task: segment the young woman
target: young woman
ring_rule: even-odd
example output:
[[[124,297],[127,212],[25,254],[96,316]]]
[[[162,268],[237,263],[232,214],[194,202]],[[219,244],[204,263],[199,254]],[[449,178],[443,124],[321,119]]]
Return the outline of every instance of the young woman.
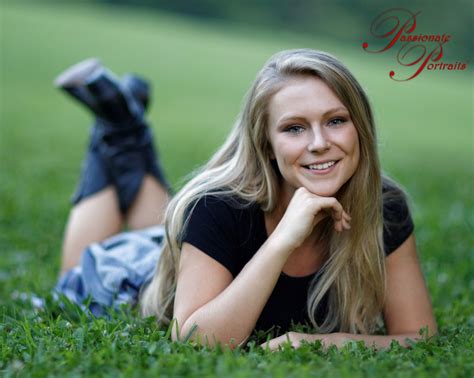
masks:
[[[267,343],[272,350],[289,339],[296,348],[302,340],[321,340],[327,345],[341,345],[348,340],[364,340],[367,345],[388,346],[394,339],[407,346],[407,339],[418,339],[420,328],[427,327],[428,336],[437,332],[428,294],[418,262],[412,221],[403,191],[381,173],[373,116],[367,97],[357,81],[342,63],[327,53],[306,49],[277,52],[262,68],[247,95],[241,114],[225,143],[179,192],[169,202],[168,187],[159,168],[153,159],[149,136],[143,144],[135,163],[125,156],[130,152],[120,147],[116,155],[130,163],[125,169],[114,168],[115,163],[107,157],[103,169],[93,173],[120,172],[94,190],[84,190],[72,213],[65,239],[63,271],[76,265],[84,247],[118,231],[125,216],[130,228],[140,228],[165,221],[166,236],[152,254],[161,255],[151,283],[144,283],[140,303],[143,315],[155,315],[161,324],[173,323],[173,339],[178,340],[189,334],[192,339],[212,345],[219,343],[233,347],[244,343],[255,328],[265,330],[275,326],[284,334]],[[92,139],[98,149],[106,140],[123,141],[113,132],[143,124],[143,111],[138,116],[126,117],[111,125],[101,119],[95,127],[104,137]],[[85,89],[96,79],[90,72],[98,67],[77,69],[65,74],[60,86]],[[292,323],[307,322],[317,331],[313,334],[290,332]],[[133,105],[140,96],[133,94],[133,85],[122,83],[121,90]],[[389,335],[372,335],[382,315]],[[134,182],[131,190],[125,190],[116,182]],[[140,249],[140,244],[125,239],[131,250]],[[103,248],[114,250],[114,243]]]

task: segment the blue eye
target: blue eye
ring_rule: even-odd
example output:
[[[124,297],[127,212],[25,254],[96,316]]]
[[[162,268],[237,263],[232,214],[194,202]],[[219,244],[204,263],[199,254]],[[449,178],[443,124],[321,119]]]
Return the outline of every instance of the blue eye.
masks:
[[[335,118],[329,121],[328,124],[329,126],[336,127],[341,124],[347,121],[346,120],[346,119],[338,117],[339,118]]]
[[[292,125],[288,127],[283,131],[293,134],[297,134],[301,133],[304,129],[302,126],[298,125]]]

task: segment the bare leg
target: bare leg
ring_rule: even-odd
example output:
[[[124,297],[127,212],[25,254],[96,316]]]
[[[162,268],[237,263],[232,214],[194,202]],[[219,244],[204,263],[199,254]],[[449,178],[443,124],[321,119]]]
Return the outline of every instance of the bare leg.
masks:
[[[121,231],[123,224],[123,218],[119,210],[117,196],[114,187],[108,187],[84,199],[71,209],[66,227],[63,243],[61,271],[61,274],[75,266],[79,263],[81,255],[85,247],[92,243],[101,241]]]
[[[154,150],[151,132],[144,118],[148,103],[150,87],[147,82],[131,74],[119,79],[100,64],[99,60],[90,59],[82,62],[68,69],[57,78],[56,85],[63,89],[90,110],[97,118],[91,134],[91,140],[78,187],[72,202],[76,203],[71,211],[65,233],[63,245],[62,272],[76,266],[79,262],[84,248],[93,242],[99,242],[121,231],[126,218],[129,228],[136,229],[158,224],[164,222],[164,214],[169,198],[165,179]],[[142,174],[147,173],[141,182]]]
[[[159,224],[163,224],[166,207],[170,199],[170,195],[163,185],[154,177],[150,175],[146,175],[142,183],[138,194],[128,212],[126,216],[127,225],[132,230],[144,228]]]

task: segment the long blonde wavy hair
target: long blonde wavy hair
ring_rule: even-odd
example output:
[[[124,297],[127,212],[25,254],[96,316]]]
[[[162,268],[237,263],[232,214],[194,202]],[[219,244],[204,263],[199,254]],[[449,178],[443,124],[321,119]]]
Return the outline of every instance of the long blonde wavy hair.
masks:
[[[321,237],[325,242],[326,248],[325,264],[310,285],[307,304],[309,320],[316,329],[325,333],[338,329],[342,332],[365,333],[373,331],[383,307],[385,288],[385,272],[382,233],[383,228],[382,205],[382,179],[377,148],[376,132],[372,112],[366,94],[354,77],[342,63],[330,54],[309,49],[299,49],[280,52],[271,57],[260,71],[246,96],[242,109],[236,122],[225,142],[204,166],[193,173],[194,177],[177,193],[168,205],[165,217],[166,237],[154,278],[141,294],[140,303],[143,316],[155,315],[160,324],[167,325],[171,322],[176,287],[182,237],[189,218],[190,209],[201,197],[211,194],[222,196],[234,195],[249,202],[257,202],[264,212],[270,212],[276,208],[279,197],[279,171],[272,166],[270,145],[267,136],[268,104],[273,95],[295,76],[307,75],[320,78],[331,88],[348,110],[358,133],[360,146],[360,157],[359,164],[354,174],[337,193],[337,198],[352,218],[350,232],[338,233],[334,232],[330,219],[323,221]],[[321,325],[316,322],[316,314],[324,295],[328,294],[328,313]]]

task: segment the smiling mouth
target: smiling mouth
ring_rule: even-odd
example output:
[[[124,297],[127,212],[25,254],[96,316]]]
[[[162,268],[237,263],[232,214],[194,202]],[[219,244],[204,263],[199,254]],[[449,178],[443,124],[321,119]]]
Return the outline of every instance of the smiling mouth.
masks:
[[[340,160],[333,160],[324,163],[318,164],[314,164],[303,166],[304,167],[310,170],[315,171],[323,171],[328,169],[336,165]]]

